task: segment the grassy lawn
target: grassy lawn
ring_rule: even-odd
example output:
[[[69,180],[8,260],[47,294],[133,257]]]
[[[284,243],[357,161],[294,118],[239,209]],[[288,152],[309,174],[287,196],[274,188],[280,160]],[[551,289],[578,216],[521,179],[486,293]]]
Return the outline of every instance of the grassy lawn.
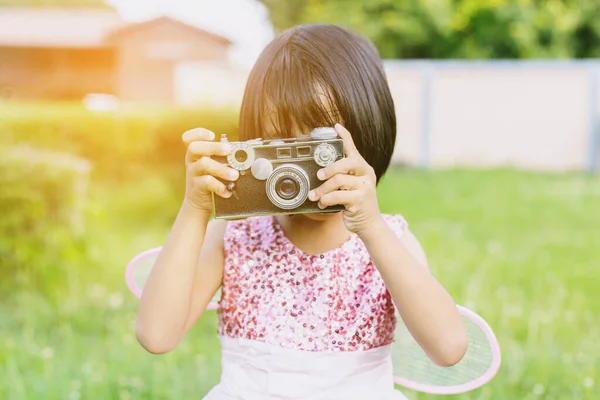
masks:
[[[494,329],[503,349],[503,365],[497,377],[483,389],[450,398],[515,400],[528,399],[600,399],[600,345],[600,297],[598,293],[600,249],[600,179],[577,175],[545,175],[505,171],[464,171],[426,172],[397,170],[390,173],[379,188],[382,211],[403,213],[427,252],[433,272],[459,303],[473,309],[485,318]],[[206,313],[176,351],[159,357],[145,353],[132,335],[137,300],[125,290],[123,278],[125,263],[138,252],[161,244],[180,200],[161,180],[150,180],[123,187],[97,185],[93,188],[88,229],[89,263],[48,283],[65,292],[60,302],[51,303],[33,291],[16,293],[0,306],[0,399],[169,399],[200,398],[218,381],[220,370],[215,313]],[[412,399],[440,398],[407,392]]]

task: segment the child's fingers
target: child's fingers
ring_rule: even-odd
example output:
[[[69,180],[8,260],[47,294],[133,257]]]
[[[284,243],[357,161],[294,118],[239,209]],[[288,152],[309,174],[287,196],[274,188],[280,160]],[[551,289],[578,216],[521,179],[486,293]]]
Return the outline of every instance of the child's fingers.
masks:
[[[342,190],[354,190],[359,188],[365,178],[349,175],[339,174],[334,176],[330,179],[326,181],[319,187],[311,191],[308,196],[309,200],[313,201],[317,201],[325,195],[331,192]]]
[[[207,156],[225,156],[231,153],[231,148],[229,144],[223,143],[214,142],[198,141],[193,141],[188,147],[188,151],[189,161],[194,161],[202,157]]]
[[[227,198],[231,197],[231,193],[224,184],[213,176],[209,175],[204,175],[202,176],[197,176],[193,178],[194,185],[198,190],[203,191],[208,190],[206,191],[212,192],[220,196],[220,197]]]
[[[365,175],[369,173],[370,166],[360,157],[350,157],[348,158],[344,158],[331,164],[324,168],[318,171],[317,176],[320,180],[327,180],[338,174],[357,175]]]
[[[355,190],[344,191],[345,190],[335,191],[326,194],[322,196],[318,202],[318,208],[323,209],[330,206],[341,205],[345,206],[347,210],[356,205],[359,200],[360,192]]]
[[[357,155],[359,153],[353,141],[351,133],[344,127],[339,123],[334,126],[339,136],[343,141],[344,146],[344,150],[347,157],[351,157]]]
[[[189,173],[193,176],[198,176],[209,175],[229,181],[236,181],[239,177],[239,172],[209,157],[204,156],[191,164],[189,168]]]
[[[182,140],[187,148],[192,142],[197,141],[210,141],[214,140],[215,136],[213,132],[203,128],[197,128],[186,131],[182,136]]]

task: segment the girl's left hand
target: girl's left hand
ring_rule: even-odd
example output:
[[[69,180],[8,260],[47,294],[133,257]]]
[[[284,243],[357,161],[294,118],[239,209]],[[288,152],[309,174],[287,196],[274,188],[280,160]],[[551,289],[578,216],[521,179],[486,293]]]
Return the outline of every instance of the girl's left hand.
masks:
[[[323,209],[329,206],[338,205],[345,205],[344,222],[348,230],[359,235],[368,231],[383,221],[378,205],[376,193],[376,176],[374,170],[364,159],[356,148],[349,131],[339,124],[335,124],[335,128],[343,142],[346,157],[318,171],[317,176],[320,180],[325,181],[320,187],[313,190],[309,193],[309,200],[318,202],[319,208]]]

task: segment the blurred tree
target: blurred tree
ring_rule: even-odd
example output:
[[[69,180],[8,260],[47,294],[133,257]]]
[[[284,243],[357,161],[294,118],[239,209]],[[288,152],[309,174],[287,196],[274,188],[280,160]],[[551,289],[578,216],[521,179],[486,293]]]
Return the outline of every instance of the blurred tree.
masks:
[[[0,7],[5,6],[34,7],[46,6],[51,7],[98,7],[109,8],[110,6],[103,0],[0,0]]]
[[[352,28],[364,34],[372,40],[385,58],[473,58],[479,59],[494,58],[583,58],[600,56],[600,1],[596,0],[413,0],[297,0],[286,2],[274,0],[259,0],[268,8],[275,30],[282,30],[293,25],[303,23],[335,23]]]
[[[306,7],[310,0],[288,0],[284,1],[278,0],[258,0],[266,6],[269,11],[271,21],[276,29],[280,30],[302,23],[306,8]]]

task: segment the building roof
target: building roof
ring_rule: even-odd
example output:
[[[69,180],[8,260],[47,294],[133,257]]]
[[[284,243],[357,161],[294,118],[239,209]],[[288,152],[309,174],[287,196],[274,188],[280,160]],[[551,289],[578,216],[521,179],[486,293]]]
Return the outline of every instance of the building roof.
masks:
[[[100,47],[106,45],[109,37],[114,38],[127,33],[127,32],[148,26],[155,20],[140,23],[130,24],[122,20],[115,10],[100,8],[54,8],[42,7],[38,8],[20,7],[0,7],[0,46],[15,47],[52,47],[85,48]],[[205,37],[209,37],[226,45],[230,44],[229,40],[223,37],[166,17],[161,17],[156,20],[168,20],[181,25]]]
[[[125,23],[114,10],[97,8],[54,8],[0,7],[0,46],[23,47],[95,47],[102,46],[107,35],[111,32],[125,25]]]
[[[166,16],[162,16],[157,18],[137,23],[133,23],[125,25],[117,29],[109,35],[109,40],[115,40],[129,33],[144,29],[149,27],[152,25],[160,23],[171,24],[175,25],[184,29],[203,38],[209,38],[225,45],[230,45],[231,41],[224,37],[201,29]]]

